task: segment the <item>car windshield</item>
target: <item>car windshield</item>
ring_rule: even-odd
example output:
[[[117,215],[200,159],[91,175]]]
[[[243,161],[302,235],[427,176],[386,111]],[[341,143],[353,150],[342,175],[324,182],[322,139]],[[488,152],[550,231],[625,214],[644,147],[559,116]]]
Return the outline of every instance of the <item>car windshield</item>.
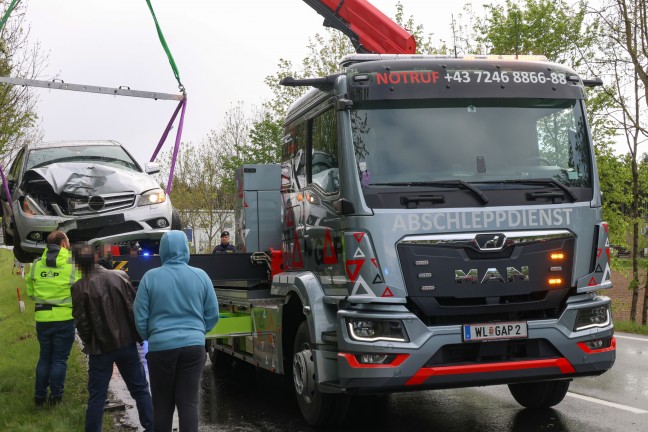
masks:
[[[556,180],[568,187],[591,187],[592,177],[591,155],[581,101],[575,100],[528,99],[455,99],[447,100],[368,102],[362,103],[351,113],[357,170],[363,186],[400,185],[439,181],[461,181],[475,184],[508,181],[521,184],[525,180],[542,179]]]
[[[56,163],[69,162],[93,162],[101,164],[134,171],[141,172],[137,164],[127,152],[121,146],[105,145],[79,145],[75,146],[52,147],[36,149],[30,151],[27,162],[27,169],[36,168]]]

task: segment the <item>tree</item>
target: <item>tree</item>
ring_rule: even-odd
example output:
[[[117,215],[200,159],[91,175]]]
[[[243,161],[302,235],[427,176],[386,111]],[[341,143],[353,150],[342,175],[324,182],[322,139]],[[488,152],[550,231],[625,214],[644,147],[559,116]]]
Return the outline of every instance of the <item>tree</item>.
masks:
[[[648,189],[643,177],[639,146],[645,142],[648,135],[646,120],[647,111],[648,74],[645,69],[648,64],[648,31],[646,25],[648,12],[645,0],[606,0],[599,7],[591,9],[601,22],[601,54],[596,65],[612,84],[604,89],[613,102],[608,114],[615,122],[628,148],[629,156],[628,160],[631,172],[631,196],[628,213],[632,229],[632,280],[630,286],[633,292],[630,319],[636,321],[639,293],[638,263],[639,227],[642,222],[641,207],[643,196]],[[648,317],[648,292],[644,291],[644,307],[642,313],[642,323],[646,324]]]
[[[27,142],[40,139],[41,135],[39,131],[34,128],[37,117],[35,111],[37,100],[30,87],[0,84],[0,160],[4,166],[12,158],[13,154]],[[6,23],[0,31],[0,75],[32,79],[36,78],[42,71],[45,65],[46,57],[41,53],[39,44],[29,44],[29,25],[25,23],[25,7],[23,2],[18,2]],[[0,1],[3,16],[11,1]]]

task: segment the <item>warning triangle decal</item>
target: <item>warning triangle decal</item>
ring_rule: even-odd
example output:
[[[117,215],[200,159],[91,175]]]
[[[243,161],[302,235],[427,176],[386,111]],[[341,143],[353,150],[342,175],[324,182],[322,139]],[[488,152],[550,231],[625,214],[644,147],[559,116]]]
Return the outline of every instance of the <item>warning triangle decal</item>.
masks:
[[[250,229],[245,229],[244,228],[243,233],[245,239],[250,231]]]
[[[247,203],[247,202],[244,201],[244,208],[248,208],[249,207]]]
[[[589,286],[593,286],[598,285],[598,284],[594,277],[592,277],[589,282],[588,285]]]
[[[603,271],[603,270],[600,265],[601,264],[597,264],[595,271],[595,273],[602,273]]]
[[[362,277],[361,275],[356,282],[353,288],[351,295],[359,295],[370,296],[375,297],[375,294],[366,283]]]
[[[605,266],[606,267],[603,278],[603,281],[607,281],[611,279],[611,270],[609,264]]]
[[[382,295],[382,297],[393,297],[393,294],[391,290],[387,287],[386,287]]]
[[[376,268],[378,268],[377,260],[375,258],[371,258],[371,261]]]
[[[323,263],[327,265],[337,264],[338,262],[337,255],[335,251],[329,228],[327,229],[325,235],[323,253]]]
[[[602,252],[602,248],[598,248],[597,251],[597,258],[600,258]]]
[[[606,223],[604,223],[602,224],[604,229],[607,234],[608,231],[608,224]]]
[[[610,260],[610,247],[606,247],[606,252],[608,259],[609,262]]]
[[[365,256],[363,252],[362,252],[360,248],[357,248],[356,252],[354,254],[353,258],[364,258]]]
[[[354,232],[353,235],[357,242],[359,243],[361,241],[365,234],[364,232]]]
[[[378,273],[373,280],[372,284],[384,283],[384,281],[380,274],[381,273]]]
[[[355,282],[365,260],[361,259],[356,260],[347,260],[346,264],[346,268],[347,274],[351,282]]]

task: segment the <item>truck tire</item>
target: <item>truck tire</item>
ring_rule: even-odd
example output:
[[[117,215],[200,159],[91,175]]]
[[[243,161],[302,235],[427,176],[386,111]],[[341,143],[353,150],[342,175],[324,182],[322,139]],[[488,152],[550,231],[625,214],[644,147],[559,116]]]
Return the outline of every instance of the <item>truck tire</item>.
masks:
[[[302,320],[296,335],[293,354],[293,379],[295,393],[299,407],[305,420],[312,426],[327,426],[339,424],[344,420],[349,409],[350,397],[340,394],[323,393],[319,391],[315,374],[314,356],[311,350],[312,342],[307,322]]]
[[[570,381],[567,380],[563,381],[554,381],[516,384],[509,384],[508,386],[511,393],[515,400],[521,405],[527,408],[535,409],[542,408],[548,408],[558,404],[564,399],[570,385]]]

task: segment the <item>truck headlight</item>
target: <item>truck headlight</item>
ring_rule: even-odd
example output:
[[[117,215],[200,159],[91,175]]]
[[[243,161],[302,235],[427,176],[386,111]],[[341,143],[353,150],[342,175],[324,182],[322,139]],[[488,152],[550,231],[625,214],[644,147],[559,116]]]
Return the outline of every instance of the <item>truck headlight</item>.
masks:
[[[590,308],[583,308],[578,310],[573,330],[578,331],[596,327],[605,327],[609,325],[611,320],[610,314],[609,305],[603,305]]]
[[[158,204],[162,203],[166,201],[166,194],[164,190],[160,189],[153,189],[142,194],[138,205],[141,206],[151,205]]]
[[[401,320],[385,320],[361,318],[350,318],[348,321],[348,327],[351,338],[358,341],[369,342],[381,341],[410,342],[403,324]]]

